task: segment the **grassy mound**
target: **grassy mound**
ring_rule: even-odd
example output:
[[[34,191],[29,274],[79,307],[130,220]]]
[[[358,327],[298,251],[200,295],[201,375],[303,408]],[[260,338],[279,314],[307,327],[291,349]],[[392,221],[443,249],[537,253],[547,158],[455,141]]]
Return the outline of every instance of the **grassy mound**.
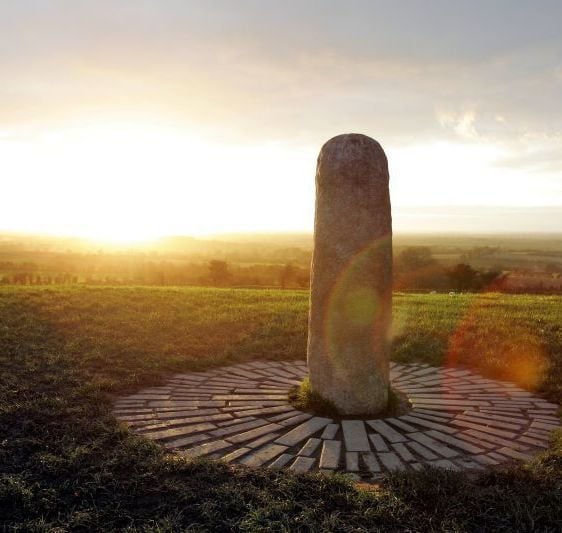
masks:
[[[157,445],[127,432],[110,414],[113,396],[142,386],[159,384],[171,373],[262,357],[285,359],[304,356],[308,299],[306,292],[151,288],[21,288],[0,288],[0,527],[12,531],[128,530],[133,531],[209,530],[336,531],[388,530],[435,531],[555,531],[561,529],[562,433],[558,435],[550,450],[533,463],[472,478],[457,473],[430,471],[390,475],[377,491],[358,490],[342,476],[304,475],[229,467],[216,461],[188,461],[165,454]],[[560,390],[561,329],[561,298],[499,296],[450,299],[414,295],[396,297],[394,357],[399,360],[423,360],[437,364],[450,361],[453,353],[457,362],[470,363],[489,375],[509,373],[510,357],[520,361],[523,356],[511,348],[514,334],[525,332],[528,344],[537,347],[528,360],[545,362],[529,388],[539,388],[553,399]],[[506,348],[498,358],[488,343]]]

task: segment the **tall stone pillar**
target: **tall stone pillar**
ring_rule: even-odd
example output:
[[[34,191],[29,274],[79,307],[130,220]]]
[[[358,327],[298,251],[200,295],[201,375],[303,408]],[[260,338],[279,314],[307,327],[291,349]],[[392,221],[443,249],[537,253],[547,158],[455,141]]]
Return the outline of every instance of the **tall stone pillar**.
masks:
[[[384,151],[375,140],[360,134],[344,134],[331,139],[322,148],[318,158],[316,176],[316,201],[307,356],[312,390],[334,403],[340,412],[347,415],[375,414],[387,408],[389,376],[389,330],[391,322],[392,288],[392,237],[388,166]]]

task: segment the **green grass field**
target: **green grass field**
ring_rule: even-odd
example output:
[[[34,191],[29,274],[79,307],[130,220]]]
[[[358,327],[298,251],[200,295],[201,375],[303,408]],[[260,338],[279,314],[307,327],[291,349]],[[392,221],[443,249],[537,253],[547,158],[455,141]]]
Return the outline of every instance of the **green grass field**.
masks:
[[[112,397],[147,385],[161,383],[170,373],[259,358],[280,359],[305,358],[308,294],[304,291],[233,290],[182,288],[1,287],[0,296],[0,528],[17,531],[118,530],[140,531],[211,530],[325,531],[398,530],[425,531],[559,531],[562,527],[562,434],[558,434],[549,450],[534,462],[476,476],[438,471],[390,475],[377,490],[357,489],[342,476],[298,475],[286,472],[253,471],[204,460],[191,462],[166,455],[157,445],[128,433],[110,414]],[[394,295],[393,359],[403,361],[467,365],[489,376],[510,379],[558,403],[562,394],[562,297],[491,295]]]

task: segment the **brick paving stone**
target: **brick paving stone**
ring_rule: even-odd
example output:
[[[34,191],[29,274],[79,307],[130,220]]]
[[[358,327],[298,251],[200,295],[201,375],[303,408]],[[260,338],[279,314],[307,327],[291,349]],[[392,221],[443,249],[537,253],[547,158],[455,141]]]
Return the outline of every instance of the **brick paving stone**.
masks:
[[[551,410],[553,409],[534,409],[526,411],[530,414],[547,415],[552,416],[556,416],[557,409]]]
[[[443,404],[444,405],[438,404],[416,404],[412,410],[412,411],[417,412],[421,408],[434,410],[446,412],[450,413],[455,411],[460,412],[464,411],[468,407],[464,406],[458,406]]]
[[[508,440],[500,438],[490,434],[471,429],[464,431],[464,433],[498,445],[505,446],[510,446],[514,448],[522,451],[527,450],[530,446],[519,444],[512,440]]]
[[[400,420],[404,420],[413,424],[420,426],[438,430],[447,433],[453,434],[457,432],[455,428],[434,422],[429,421],[422,418],[407,415],[400,417]]]
[[[339,429],[339,424],[328,424],[325,428],[321,436],[322,440],[323,439],[331,440],[334,439]]]
[[[459,453],[444,445],[430,437],[424,433],[410,433],[409,437],[435,452],[440,455],[446,458],[457,457]]]
[[[281,437],[276,441],[280,444],[291,446],[295,445],[312,435],[334,421],[331,419],[319,417],[314,417],[298,426]]]
[[[395,451],[404,461],[409,462],[415,461],[415,458],[411,453],[405,446],[404,444],[400,443],[395,443],[391,445],[393,446],[392,447]]]
[[[310,438],[303,446],[296,455],[303,456],[312,456],[319,446],[322,440],[318,438]]]
[[[267,416],[267,419],[272,422],[279,422],[283,420],[291,418],[302,414],[307,414],[297,410],[290,410],[292,411],[287,411],[277,415],[271,416]]]
[[[456,377],[460,377],[472,375],[474,373],[468,370],[454,370],[449,372],[449,375],[452,375]]]
[[[279,435],[279,433],[269,433],[250,441],[245,443],[245,446],[251,448],[257,448],[265,444],[275,440]]]
[[[532,414],[528,417],[534,420],[541,421],[545,421],[543,422],[549,423],[549,422],[555,425],[557,424],[560,425],[561,421],[558,417],[545,415],[540,415]]]
[[[488,406],[491,404],[487,401],[477,400],[456,400],[436,399],[414,398],[410,398],[410,401],[415,405],[434,405],[457,406],[463,407],[480,406]]]
[[[211,423],[202,423],[183,427],[167,429],[163,430],[144,433],[143,436],[146,436],[154,440],[165,440],[190,434],[195,433],[204,432],[217,427]]]
[[[284,369],[278,368],[276,368],[269,371],[269,376],[267,377],[275,376],[282,377],[290,379],[294,379],[299,377],[301,376],[296,375],[293,373],[291,373]]]
[[[474,455],[473,454],[472,459],[484,465],[490,466],[499,464],[499,461],[487,455]]]
[[[288,447],[276,444],[269,444],[247,455],[241,460],[238,462],[247,466],[258,467],[273,459],[282,453],[287,452]]]
[[[233,401],[228,401],[228,405],[233,407],[252,406],[256,408],[274,406],[283,406],[287,405],[286,401],[282,400],[231,400]]]
[[[509,447],[504,447],[497,450],[497,453],[516,459],[526,461],[532,459],[532,455],[520,452]]]
[[[387,453],[378,453],[377,456],[378,458],[389,471],[401,471],[406,469],[406,466],[402,462],[398,456],[398,455],[392,452]]]
[[[315,458],[303,457],[297,457],[293,463],[290,467],[290,469],[296,472],[307,472],[311,469],[315,462]]]
[[[149,401],[148,404],[151,407],[195,407],[193,408],[202,407],[221,407],[225,406],[225,401],[207,400],[191,400],[177,401],[167,400],[165,401]]]
[[[222,394],[216,394],[211,398],[214,400],[237,401],[248,400],[252,401],[257,400],[287,400],[287,394]]]
[[[557,405],[536,397],[511,383],[488,379],[468,370],[456,368],[436,368],[426,365],[391,365],[392,384],[412,399],[414,407],[405,415],[376,420],[345,420],[342,425],[342,438],[338,439],[340,424],[296,410],[287,401],[288,390],[301,381],[308,371],[304,362],[274,362],[252,361],[205,372],[177,374],[163,387],[147,387],[114,403],[113,414],[138,434],[157,439],[168,449],[178,449],[180,454],[190,457],[206,455],[223,459],[228,462],[256,462],[257,466],[286,467],[304,471],[315,468],[332,473],[342,466],[350,472],[366,466],[373,476],[382,476],[382,470],[405,467],[421,468],[425,462],[459,469],[474,470],[514,459],[526,459],[535,450],[548,447],[550,432],[560,426],[560,420],[556,415]],[[267,449],[271,454],[279,446],[285,450],[270,459],[264,459]],[[319,464],[323,455],[325,465]]]
[[[517,441],[525,444],[529,444],[533,446],[539,447],[543,447],[544,448],[548,446],[547,442],[525,436],[520,436]]]
[[[144,421],[152,421],[156,419],[155,415],[152,413],[146,413],[148,414],[136,415],[128,415],[123,416],[123,415],[119,416],[120,420],[123,421],[127,422]]]
[[[320,468],[331,469],[335,469],[338,467],[340,458],[341,450],[341,442],[337,440],[322,440],[322,448],[320,458]]]
[[[544,401],[533,401],[534,405],[539,408],[544,409],[551,409],[555,411],[560,407],[556,404]]]
[[[223,436],[244,432],[242,431],[253,429],[268,424],[268,422],[260,419],[252,420],[245,423],[239,424],[234,425],[220,428],[210,432],[211,436]]]
[[[465,441],[475,444],[479,447],[487,449],[492,449],[496,447],[496,445],[492,443],[470,435],[462,431],[456,434],[457,438],[460,438]]]
[[[466,441],[461,438],[455,438],[450,435],[444,434],[438,431],[432,430],[426,432],[427,435],[437,440],[444,442],[449,445],[460,449],[467,452],[476,454],[485,452],[485,450]]]
[[[204,376],[192,374],[177,374],[173,376],[176,379],[183,380],[196,382],[203,381],[208,377]]]
[[[456,394],[447,392],[443,392],[438,394],[436,393],[413,393],[412,394],[410,390],[409,399],[414,402],[420,399],[434,400],[441,399],[449,401],[450,400],[460,400],[467,399],[464,395],[460,394]]]
[[[435,373],[436,369],[433,367],[427,367],[416,371],[410,375],[418,377],[421,376]]]
[[[249,448],[243,447],[235,450],[221,457],[221,460],[226,462],[229,463],[234,461],[238,459],[242,456],[246,454],[252,450]]]
[[[261,374],[258,374],[256,371],[252,370],[244,370],[240,368],[232,368],[229,373],[230,376],[240,376],[247,379],[252,380],[253,380],[265,377]]]
[[[406,393],[421,393],[425,392],[440,393],[445,393],[449,391],[449,388],[435,387],[421,387],[415,386],[410,387],[404,386],[399,388],[399,390]]]
[[[381,468],[378,462],[374,453],[370,452],[361,452],[361,458],[366,467],[368,471],[373,472],[381,472]]]
[[[256,420],[256,417],[248,416],[249,417],[235,418],[231,418],[230,420],[219,422],[217,422],[217,426],[222,427],[232,426],[248,422],[252,420]]]
[[[362,420],[342,420],[341,424],[342,428],[345,445],[347,451],[370,451],[370,446],[365,426]]]
[[[133,395],[126,397],[131,400],[135,399],[136,400],[165,400],[169,399],[170,395],[168,394],[135,394],[137,395]]]
[[[247,410],[243,411],[235,411],[234,414],[235,416],[262,415],[274,414],[293,410],[292,406],[276,406],[274,407],[260,408]]]
[[[369,434],[369,437],[376,451],[381,452],[385,452],[389,451],[389,449],[387,445],[383,439],[379,434]]]
[[[283,429],[283,426],[273,423],[271,423],[264,426],[259,427],[245,432],[228,437],[229,441],[235,444],[251,440],[261,436],[268,433],[273,433],[282,429]]]
[[[491,427],[480,424],[471,423],[464,420],[453,419],[450,423],[457,426],[464,427],[478,431],[493,434],[502,438],[513,439],[518,435],[515,433],[496,429],[495,427]]]
[[[405,444],[416,453],[421,456],[425,459],[430,460],[437,459],[438,457],[436,454],[421,444],[414,441],[410,441]]]
[[[202,433],[182,438],[166,441],[161,444],[167,449],[172,449],[181,448],[193,444],[202,442],[211,438],[209,434]]]
[[[186,425],[198,423],[203,422],[211,422],[232,421],[233,419],[231,415],[227,414],[214,414],[212,415],[194,416],[183,418],[172,418],[161,421],[170,427],[177,425]]]
[[[217,440],[211,442],[202,444],[197,446],[181,452],[185,456],[189,458],[193,458],[205,455],[225,449],[231,447],[232,445],[231,443],[224,440]]]
[[[346,460],[346,470],[352,472],[360,471],[359,470],[359,457],[358,452],[346,452],[345,456]]]
[[[483,425],[487,427],[491,427],[502,430],[511,430],[518,431],[521,429],[521,425],[509,423],[502,421],[495,420],[490,418],[483,418],[479,417],[469,416],[465,414],[459,414],[454,420],[461,420],[477,424]]]
[[[292,460],[293,460],[295,456],[291,454],[285,453],[279,456],[274,462],[269,465],[270,468],[279,469],[285,467]]]
[[[460,466],[462,470],[486,470],[482,464],[476,461],[474,461],[469,457],[456,457],[453,461],[456,465]]]
[[[270,388],[266,389],[258,388],[252,388],[248,389],[242,388],[238,388],[234,389],[233,393],[238,394],[258,394],[256,393],[263,394],[282,394],[286,395],[287,391],[286,387],[280,387],[276,388]]]
[[[370,426],[377,432],[384,436],[389,442],[404,442],[408,440],[406,437],[381,420],[370,420],[365,422]]]
[[[418,429],[410,425],[399,419],[390,417],[392,418],[386,418],[384,419],[386,423],[389,423],[398,428],[404,431],[408,432],[412,432],[419,431]]]
[[[509,417],[488,413],[484,413],[476,411],[466,411],[462,414],[468,416],[478,418],[482,418],[488,420],[517,423],[520,426],[528,423],[528,419],[517,417]]]
[[[416,408],[412,410],[412,413],[416,415],[423,414],[433,416],[440,418],[452,418],[456,415],[449,413],[445,411],[437,411],[428,409],[420,408]]]
[[[282,425],[288,427],[296,425],[311,418],[313,416],[307,413],[302,413],[300,414],[292,417],[279,422]]]
[[[434,422],[441,424],[447,424],[452,417],[453,419],[453,416],[449,417],[449,418],[445,418],[441,416],[431,415],[425,414],[427,413],[419,412],[418,410],[414,410],[409,416],[416,416],[414,417]]]
[[[553,425],[555,424],[550,424],[542,422],[537,421],[533,421],[530,427],[533,428],[539,429],[543,429],[550,432],[555,430],[559,428],[560,426],[559,424]]]
[[[550,442],[550,435],[546,434],[539,434],[529,430],[527,430],[521,435],[527,437],[528,437],[544,442]]]

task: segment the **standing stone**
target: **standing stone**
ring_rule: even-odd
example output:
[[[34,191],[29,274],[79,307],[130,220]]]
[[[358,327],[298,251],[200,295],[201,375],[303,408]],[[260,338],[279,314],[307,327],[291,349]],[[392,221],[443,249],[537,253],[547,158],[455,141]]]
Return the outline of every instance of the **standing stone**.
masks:
[[[322,148],[317,161],[315,227],[311,282],[311,296],[307,356],[312,390],[334,403],[341,414],[375,414],[387,408],[389,376],[389,331],[391,320],[392,276],[392,237],[388,166],[384,151],[375,140],[360,134],[346,134],[332,138]]]

